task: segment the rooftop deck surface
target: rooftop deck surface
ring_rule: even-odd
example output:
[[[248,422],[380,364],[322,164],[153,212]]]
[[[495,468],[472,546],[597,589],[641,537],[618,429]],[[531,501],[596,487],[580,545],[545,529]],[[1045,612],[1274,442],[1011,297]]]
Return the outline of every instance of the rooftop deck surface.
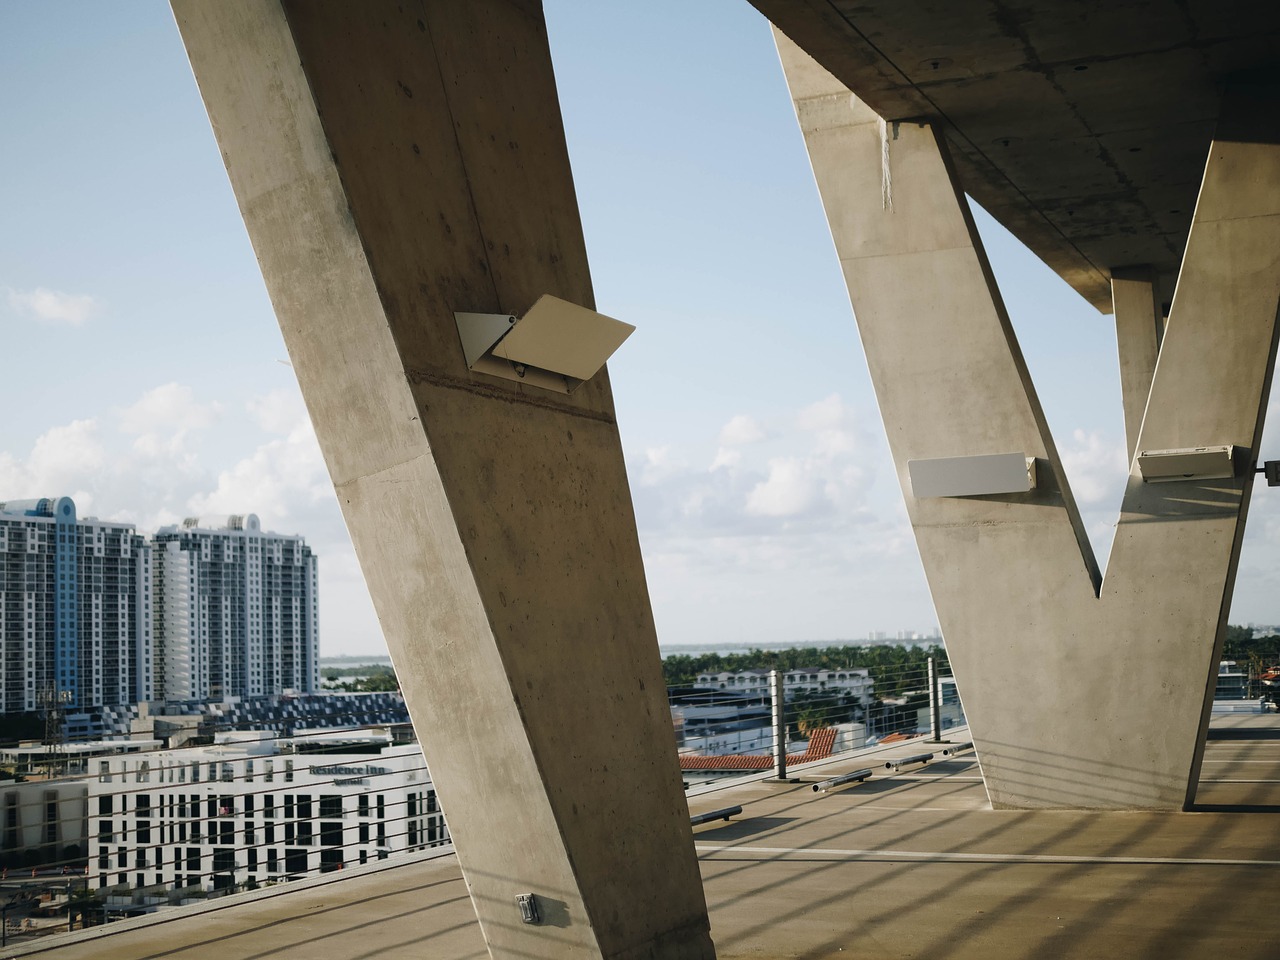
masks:
[[[740,781],[690,796],[692,814],[740,803],[742,814],[694,830],[720,960],[794,958],[981,960],[1048,958],[1244,959],[1280,957],[1280,816],[1280,715],[1215,716],[1195,810],[1188,813],[1012,811],[990,810],[972,753],[891,774],[883,761],[930,748],[915,740],[871,755],[802,766],[792,772],[801,782]],[[488,956],[454,857],[446,856],[281,887],[272,896],[240,895],[198,909],[171,909],[162,920],[132,920],[11,950],[1,956],[37,956],[44,960],[260,960],[297,956],[315,960],[477,960]],[[879,766],[873,780],[818,794],[812,782],[865,766]]]

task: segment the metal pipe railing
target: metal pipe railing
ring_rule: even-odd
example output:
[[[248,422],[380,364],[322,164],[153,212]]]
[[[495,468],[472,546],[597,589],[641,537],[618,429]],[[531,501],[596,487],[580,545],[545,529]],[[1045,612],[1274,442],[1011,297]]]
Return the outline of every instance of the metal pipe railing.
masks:
[[[894,761],[889,761],[885,763],[884,768],[898,771],[904,766],[918,763],[922,764],[926,764],[934,758],[934,753],[925,753],[904,758]]]
[[[825,792],[838,786],[853,782],[860,782],[869,778],[873,772],[869,767],[819,782],[812,785],[813,792]]]

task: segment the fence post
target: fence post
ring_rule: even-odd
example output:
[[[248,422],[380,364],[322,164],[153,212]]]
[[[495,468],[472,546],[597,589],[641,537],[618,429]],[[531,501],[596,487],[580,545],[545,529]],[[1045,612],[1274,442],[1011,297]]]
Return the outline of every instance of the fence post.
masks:
[[[940,701],[940,685],[935,658],[929,657],[927,661],[930,715],[931,742],[941,742]]]
[[[786,735],[784,681],[783,677],[777,669],[771,669],[769,677],[769,684],[772,703],[772,715],[774,739],[774,771],[776,779],[783,780],[787,779],[786,760]]]

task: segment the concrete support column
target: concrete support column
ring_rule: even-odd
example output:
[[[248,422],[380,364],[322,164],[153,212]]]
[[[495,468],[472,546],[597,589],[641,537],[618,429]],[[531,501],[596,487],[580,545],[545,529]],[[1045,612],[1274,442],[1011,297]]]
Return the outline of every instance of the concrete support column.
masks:
[[[713,956],[608,378],[604,370],[569,395],[468,371],[453,313],[522,313],[544,293],[593,308],[593,297],[541,11],[536,3],[496,0],[463,3],[320,0],[174,0],[177,19],[456,844],[470,893],[493,957],[705,960]],[[524,923],[516,897],[533,893],[539,922]]]
[[[779,48],[850,295],[899,477],[991,800],[999,807],[1177,808],[1192,799],[1212,694],[1210,679],[1220,650],[1274,358],[1280,287],[1280,102],[1271,91],[1240,96],[1225,114],[1210,155],[1167,333],[1160,351],[1136,448],[1154,450],[1233,444],[1239,452],[1232,477],[1145,483],[1135,461],[1104,583],[941,136],[928,123],[883,121],[785,37],[779,36]],[[1037,484],[1025,493],[916,497],[909,475],[909,461],[1013,453],[1035,460]]]
[[[1150,268],[1118,268],[1112,271],[1112,289],[1127,449],[1130,462],[1136,453],[1136,445],[1154,374],[1164,326],[1164,318],[1155,294],[1155,278]]]

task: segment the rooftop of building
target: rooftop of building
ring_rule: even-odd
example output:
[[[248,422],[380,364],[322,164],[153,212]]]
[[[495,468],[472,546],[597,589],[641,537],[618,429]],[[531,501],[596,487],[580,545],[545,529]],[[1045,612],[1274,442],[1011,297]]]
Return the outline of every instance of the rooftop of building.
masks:
[[[689,792],[694,815],[740,804],[742,813],[693,828],[719,960],[776,957],[962,960],[1017,958],[1274,958],[1280,930],[1274,899],[1280,854],[1280,714],[1215,714],[1194,811],[1181,813],[992,810],[971,751],[891,772],[883,764],[930,748],[917,739],[797,768],[794,783],[770,782],[767,773]],[[315,960],[477,960],[488,955],[454,857],[421,855],[205,903],[9,949],[8,957],[38,955],[46,960],[193,960],[216,955],[225,960],[306,955]],[[819,793],[813,783],[863,766],[875,769],[872,780]]]

